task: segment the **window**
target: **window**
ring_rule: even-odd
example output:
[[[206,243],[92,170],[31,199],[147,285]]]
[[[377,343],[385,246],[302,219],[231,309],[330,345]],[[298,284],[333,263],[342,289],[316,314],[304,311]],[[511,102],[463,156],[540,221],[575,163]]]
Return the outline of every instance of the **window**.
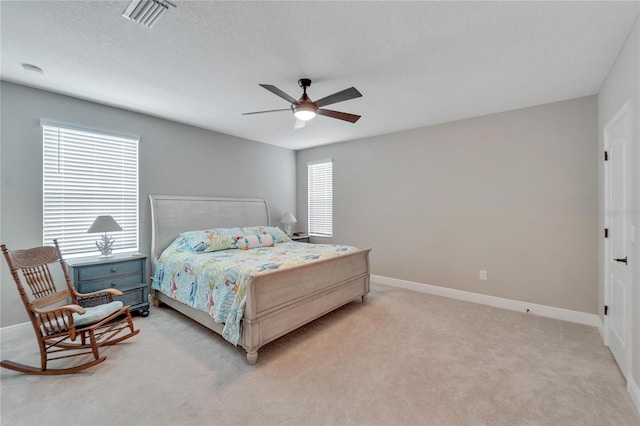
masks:
[[[50,246],[56,237],[65,255],[81,254],[98,254],[95,243],[100,234],[88,234],[87,231],[98,215],[111,215],[122,228],[121,232],[108,233],[115,239],[113,252],[138,251],[138,138],[118,135],[42,122],[43,134],[43,243]]]
[[[333,233],[332,226],[332,160],[322,160],[324,161],[308,162],[308,227],[310,235],[326,237],[331,237]]]

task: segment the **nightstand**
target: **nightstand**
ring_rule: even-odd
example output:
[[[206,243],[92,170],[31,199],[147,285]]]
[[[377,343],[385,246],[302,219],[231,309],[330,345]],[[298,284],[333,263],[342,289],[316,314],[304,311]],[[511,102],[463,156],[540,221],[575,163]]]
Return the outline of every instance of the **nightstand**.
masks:
[[[149,312],[148,292],[149,288],[146,279],[146,263],[147,255],[138,253],[122,253],[108,257],[96,256],[64,260],[71,270],[71,277],[74,285],[79,293],[87,293],[113,287],[123,292],[123,296],[113,298],[122,301],[124,305],[131,305],[130,311],[138,310],[143,317],[148,316]]]
[[[293,241],[303,243],[308,243],[310,242],[309,237],[310,239],[309,235],[304,235],[296,236],[294,235],[290,237],[292,240]]]

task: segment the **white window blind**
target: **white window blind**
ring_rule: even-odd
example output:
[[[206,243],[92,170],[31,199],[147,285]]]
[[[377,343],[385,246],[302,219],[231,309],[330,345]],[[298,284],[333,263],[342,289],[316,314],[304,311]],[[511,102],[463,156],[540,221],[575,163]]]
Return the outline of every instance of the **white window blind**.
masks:
[[[331,237],[333,233],[332,226],[332,188],[333,184],[332,173],[332,160],[325,160],[321,161],[308,163],[308,227],[310,235],[327,237]]]
[[[108,233],[115,241],[113,252],[138,251],[138,138],[128,137],[43,123],[43,243],[50,246],[55,237],[66,255],[81,253],[86,255],[99,254],[94,242],[100,238],[100,234],[88,234],[87,231],[98,215],[111,215],[124,231]]]

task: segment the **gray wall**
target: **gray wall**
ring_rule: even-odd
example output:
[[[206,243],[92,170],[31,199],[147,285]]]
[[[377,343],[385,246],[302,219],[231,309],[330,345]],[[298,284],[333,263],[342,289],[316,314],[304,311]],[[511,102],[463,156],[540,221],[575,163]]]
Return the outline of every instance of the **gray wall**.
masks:
[[[604,151],[604,128],[619,110],[627,100],[631,100],[632,115],[633,119],[634,163],[633,171],[632,208],[631,217],[636,229],[636,241],[640,241],[640,86],[640,20],[637,21],[617,59],[609,73],[598,95],[599,151]],[[637,242],[632,248],[630,267],[632,268],[632,284],[631,305],[632,325],[631,329],[632,343],[631,372],[636,386],[640,386],[640,247]],[[600,267],[599,280],[599,306],[604,305],[604,241],[599,239],[599,251],[598,262]],[[604,207],[604,184],[603,163],[599,161],[599,181],[600,205]],[[601,207],[599,216],[600,228],[604,227],[604,211]]]
[[[313,238],[317,242],[333,242],[372,247],[371,258],[373,274],[590,313],[597,313],[598,157],[596,96],[582,98],[403,132],[298,151],[298,230],[306,227],[307,184],[306,165],[308,161],[329,158],[334,159],[334,238]],[[488,281],[479,281],[480,269],[488,270]]]
[[[274,225],[284,211],[295,211],[296,168],[294,151],[221,134],[144,115],[1,81],[0,86],[1,108],[1,146],[0,240],[11,248],[26,248],[42,244],[42,138],[39,120],[44,118],[96,128],[139,135],[140,250],[148,254],[150,247],[150,209],[147,197],[149,193],[164,194],[235,196],[263,197],[269,202]],[[0,327],[28,321],[3,259],[0,274],[1,306]]]

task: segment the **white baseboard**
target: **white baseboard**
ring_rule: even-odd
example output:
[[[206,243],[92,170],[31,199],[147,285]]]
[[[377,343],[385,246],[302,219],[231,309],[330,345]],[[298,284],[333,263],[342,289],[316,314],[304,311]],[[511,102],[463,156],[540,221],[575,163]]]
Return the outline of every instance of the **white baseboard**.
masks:
[[[23,327],[27,327],[31,325],[31,323],[29,322],[23,322],[25,323],[21,323],[9,326],[3,327],[0,328],[0,340],[2,340],[10,338],[15,332],[15,334],[22,333],[22,331]]]
[[[607,345],[605,334],[604,324],[601,318],[597,315],[596,314],[597,319],[597,323],[596,327],[605,345]]]
[[[600,319],[597,315],[560,308],[519,301],[449,288],[398,279],[375,275],[371,275],[371,281],[375,283],[451,298],[511,310],[577,323],[583,324],[595,327],[602,333],[602,323]]]
[[[633,402],[634,402],[635,406],[639,413],[640,413],[640,388],[638,385],[635,381],[632,375],[630,374],[630,378],[627,383],[628,383],[627,388]]]

